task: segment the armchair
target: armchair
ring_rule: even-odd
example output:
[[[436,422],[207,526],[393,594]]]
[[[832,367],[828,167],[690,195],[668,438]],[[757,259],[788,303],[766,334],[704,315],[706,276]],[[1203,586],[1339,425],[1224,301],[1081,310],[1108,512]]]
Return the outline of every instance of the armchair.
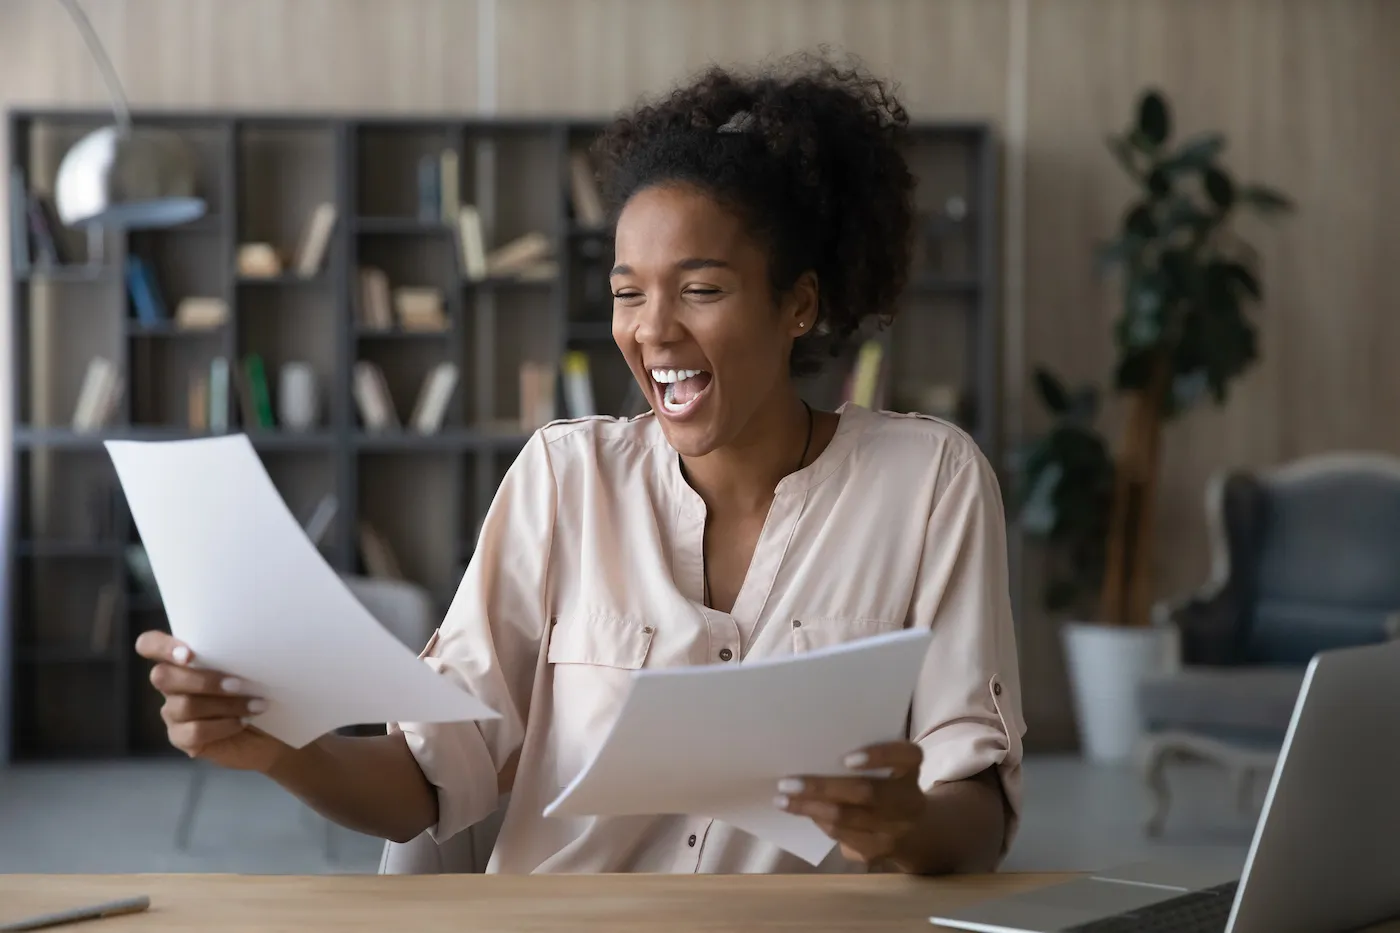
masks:
[[[1272,773],[1309,660],[1319,651],[1400,637],[1400,458],[1371,454],[1342,454],[1309,458],[1266,472],[1232,472],[1217,477],[1207,486],[1206,507],[1212,559],[1211,579],[1204,589],[1178,604],[1158,606],[1156,623],[1174,625],[1180,633],[1182,668],[1144,681],[1137,690],[1145,735],[1140,762],[1155,803],[1146,828],[1150,835],[1161,834],[1169,805],[1166,766],[1173,761],[1196,760],[1220,765],[1234,777],[1238,804],[1245,812],[1253,807],[1255,778]]]

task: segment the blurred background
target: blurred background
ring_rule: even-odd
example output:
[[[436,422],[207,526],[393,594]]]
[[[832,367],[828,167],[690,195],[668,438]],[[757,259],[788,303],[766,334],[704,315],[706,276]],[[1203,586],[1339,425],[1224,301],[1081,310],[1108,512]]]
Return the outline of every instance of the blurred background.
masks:
[[[1166,850],[1243,852],[1308,659],[1314,651],[1400,633],[1400,383],[1400,280],[1392,253],[1399,239],[1400,5],[1365,0],[85,0],[91,35],[59,0],[3,0],[0,4],[0,99],[7,111],[0,429],[5,601],[0,637],[0,871],[376,871],[380,844],[327,826],[262,778],[205,771],[170,753],[134,635],[167,622],[101,440],[246,431],[306,532],[374,614],[409,646],[420,647],[450,598],[495,487],[529,430],[552,417],[637,410],[607,328],[609,244],[585,147],[610,114],[713,63],[749,65],[826,45],[894,81],[913,122],[907,150],[919,183],[915,270],[893,331],[871,334],[808,391],[813,400],[928,412],[966,426],[1000,469],[1006,503],[1027,723],[1026,816],[1008,868],[1084,869]],[[124,201],[136,165],[162,201],[154,208]],[[133,134],[120,141],[102,129],[122,121],[115,84],[130,103]]]

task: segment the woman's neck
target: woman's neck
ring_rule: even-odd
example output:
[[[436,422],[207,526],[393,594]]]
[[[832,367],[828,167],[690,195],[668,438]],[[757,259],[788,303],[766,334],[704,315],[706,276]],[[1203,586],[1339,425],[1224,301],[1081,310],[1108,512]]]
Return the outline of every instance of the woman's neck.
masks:
[[[826,441],[816,423],[816,418],[793,390],[755,415],[740,438],[699,458],[681,457],[687,480],[705,502],[710,511],[766,511],[782,478],[811,462],[824,446]]]

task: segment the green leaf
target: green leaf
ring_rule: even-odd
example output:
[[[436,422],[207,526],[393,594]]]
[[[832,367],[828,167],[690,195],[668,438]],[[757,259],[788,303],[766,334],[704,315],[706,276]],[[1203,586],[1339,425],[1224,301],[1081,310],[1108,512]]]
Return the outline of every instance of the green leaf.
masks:
[[[1030,534],[1043,537],[1053,533],[1058,519],[1054,497],[1055,491],[1063,475],[1063,468],[1058,462],[1051,462],[1037,475],[1020,514],[1021,522],[1025,530]]]
[[[1170,110],[1164,97],[1157,90],[1150,90],[1143,94],[1139,102],[1136,129],[1137,134],[1154,148],[1159,146],[1169,137],[1171,126]]]
[[[1234,201],[1234,185],[1228,174],[1222,169],[1213,166],[1206,171],[1203,181],[1206,192],[1214,204],[1223,212],[1230,209]]]
[[[1265,214],[1290,213],[1294,211],[1295,205],[1287,196],[1273,189],[1260,185],[1244,185],[1238,193],[1238,199],[1243,203]]]
[[[1164,198],[1172,192],[1172,182],[1170,174],[1159,166],[1151,170],[1147,176],[1146,183],[1149,191],[1155,198]]]
[[[1154,345],[1162,336],[1166,307],[1164,282],[1161,276],[1147,274],[1134,277],[1128,285],[1124,311],[1119,320],[1118,339],[1122,346],[1132,349],[1144,349]]]
[[[1095,420],[1098,414],[1100,403],[1100,395],[1098,389],[1092,386],[1085,386],[1075,391],[1071,394],[1067,418],[1080,425],[1089,425]]]
[[[1146,388],[1151,380],[1153,364],[1153,357],[1151,353],[1138,350],[1123,353],[1115,369],[1115,387],[1120,391],[1132,391]]]
[[[1260,300],[1262,296],[1262,289],[1256,277],[1246,266],[1237,262],[1226,262],[1225,268],[1228,279],[1234,282],[1255,300]]]
[[[1163,163],[1163,168],[1172,173],[1190,170],[1202,170],[1212,163],[1226,148],[1226,140],[1222,134],[1215,132],[1198,134],[1187,140],[1167,159]]]
[[[1095,248],[1095,269],[1098,274],[1103,274],[1120,264],[1127,262],[1140,246],[1140,241],[1132,237],[1119,237],[1101,244]]]
[[[1051,412],[1058,416],[1063,415],[1070,409],[1070,397],[1063,383],[1053,374],[1043,367],[1037,367],[1034,373],[1034,378],[1037,391],[1042,401]]]
[[[1140,203],[1133,206],[1124,216],[1123,225],[1124,236],[1145,239],[1150,239],[1156,235],[1157,229],[1149,205]]]
[[[1120,165],[1129,176],[1135,179],[1140,178],[1141,172],[1136,161],[1136,152],[1130,141],[1126,138],[1114,136],[1107,136],[1105,142],[1108,148]]]

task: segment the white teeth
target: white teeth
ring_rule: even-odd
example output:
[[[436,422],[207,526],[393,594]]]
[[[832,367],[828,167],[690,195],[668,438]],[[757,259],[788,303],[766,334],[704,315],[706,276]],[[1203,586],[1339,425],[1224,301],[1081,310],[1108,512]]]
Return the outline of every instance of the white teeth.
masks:
[[[650,373],[655,382],[662,384],[672,384],[684,381],[700,374],[705,371],[692,369],[680,370],[652,369]]]

